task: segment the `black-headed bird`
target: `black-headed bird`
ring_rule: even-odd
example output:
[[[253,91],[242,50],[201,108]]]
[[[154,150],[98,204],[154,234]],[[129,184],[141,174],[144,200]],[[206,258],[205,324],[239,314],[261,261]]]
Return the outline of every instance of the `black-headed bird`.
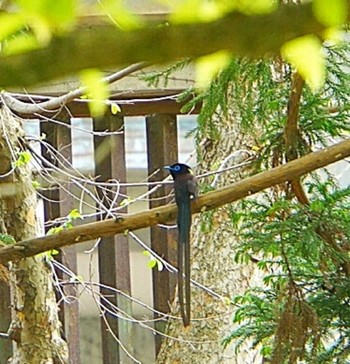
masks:
[[[178,293],[180,310],[184,326],[188,326],[190,323],[190,240],[191,218],[191,200],[197,197],[198,193],[198,187],[197,180],[190,167],[185,164],[177,163],[170,166],[163,167],[169,171],[174,180],[175,199],[178,209],[177,221],[178,231]]]

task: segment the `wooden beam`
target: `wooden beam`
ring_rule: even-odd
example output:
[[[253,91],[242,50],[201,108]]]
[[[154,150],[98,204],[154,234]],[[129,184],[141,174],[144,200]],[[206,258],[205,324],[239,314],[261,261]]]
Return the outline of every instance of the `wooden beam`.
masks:
[[[132,99],[125,98],[111,99],[111,101],[115,101],[121,108],[120,116],[142,116],[162,113],[165,114],[182,114],[180,109],[188,102],[178,102],[174,99],[168,98],[175,94],[171,92],[166,94],[158,94],[143,96],[140,93],[139,96],[135,95]],[[74,101],[66,104],[65,106],[69,112],[74,117],[92,117],[87,102]],[[32,119],[37,119],[38,115],[34,114],[30,114],[16,113],[23,118]],[[200,112],[201,104],[199,103],[191,110],[191,114],[197,114]],[[51,112],[45,111],[40,114],[48,118],[54,117],[56,111]],[[34,100],[28,100],[28,98],[22,97],[17,100],[24,102],[32,103]],[[40,99],[41,101],[46,101],[49,99]],[[179,90],[176,95],[180,92]]]

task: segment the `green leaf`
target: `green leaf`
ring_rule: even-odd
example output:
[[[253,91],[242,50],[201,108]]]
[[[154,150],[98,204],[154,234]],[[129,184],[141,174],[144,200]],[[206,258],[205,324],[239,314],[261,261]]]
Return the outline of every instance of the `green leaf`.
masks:
[[[32,182],[32,187],[37,190],[38,189],[41,187],[40,183],[38,181],[34,180]]]
[[[115,115],[121,112],[121,110],[120,106],[116,103],[113,102],[111,105],[111,111],[113,115]]]
[[[16,37],[12,37],[6,40],[5,44],[4,42],[3,54],[7,55],[11,55],[23,53],[31,51],[40,48],[41,46],[38,41],[36,37],[32,34],[27,34],[23,33],[23,34],[16,35]]]
[[[68,221],[66,222],[62,225],[63,230],[64,229],[72,229],[73,227],[73,225],[71,221]]]
[[[47,231],[46,235],[54,235],[59,233],[64,230],[63,226],[58,226],[60,227],[55,227],[51,228]]]
[[[328,27],[332,27],[339,26],[347,22],[348,6],[348,0],[313,0],[312,6],[313,12],[318,21]]]
[[[102,72],[96,69],[87,69],[80,72],[80,77],[82,84],[86,87],[87,91],[85,93],[91,101],[88,104],[90,111],[93,117],[97,117],[103,115],[107,107],[106,100],[109,94],[107,83],[103,80],[103,76]]]
[[[13,236],[6,234],[0,234],[0,241],[6,245],[10,245],[15,243],[16,242]]]
[[[14,166],[16,167],[20,167],[25,165],[29,163],[31,159],[31,154],[29,152],[25,151],[21,152],[20,151],[17,161],[14,162]]]
[[[130,30],[138,28],[142,25],[143,21],[139,16],[130,12],[125,6],[124,1],[118,0],[100,0],[99,3],[102,8],[115,25],[125,30]]]
[[[203,88],[207,87],[212,80],[219,72],[222,69],[230,62],[231,58],[230,53],[226,51],[220,51],[215,53],[214,53],[207,56],[201,57],[197,59],[195,64],[196,70],[196,87]]]
[[[70,220],[82,219],[82,217],[80,213],[77,209],[72,209],[74,210],[71,210],[67,217],[68,217],[69,221]]]
[[[18,14],[1,13],[0,18],[0,25],[1,23],[0,32],[0,41],[4,40],[11,35],[22,29],[25,25],[25,24],[22,17]]]
[[[277,1],[267,0],[253,0],[255,1],[247,0],[242,0],[238,2],[234,2],[236,3],[237,9],[244,13],[249,14],[264,14],[269,13],[273,11],[277,8],[278,4],[278,2]]]
[[[150,259],[147,264],[148,267],[152,269],[156,266],[157,262],[157,260],[155,259]]]
[[[184,0],[182,1],[176,1],[174,6],[172,7],[172,11],[170,16],[170,20],[175,23],[181,23],[204,22],[209,22],[219,18],[223,13],[222,9],[219,4],[213,1],[193,0]]]
[[[132,203],[133,199],[134,198],[132,198],[129,196],[125,198],[119,203],[119,206],[126,206],[130,204],[131,201]]]
[[[287,42],[282,46],[281,51],[283,58],[293,65],[309,85],[312,90],[315,91],[319,90],[323,85],[325,81],[325,58],[320,40],[314,35],[309,35],[300,37]]]
[[[74,0],[62,0],[58,1],[48,0],[37,0],[33,1],[23,0],[16,0],[16,2],[20,8],[20,12],[32,27],[44,26],[46,32],[48,29],[61,30],[70,27],[74,24],[77,10],[77,2]]]

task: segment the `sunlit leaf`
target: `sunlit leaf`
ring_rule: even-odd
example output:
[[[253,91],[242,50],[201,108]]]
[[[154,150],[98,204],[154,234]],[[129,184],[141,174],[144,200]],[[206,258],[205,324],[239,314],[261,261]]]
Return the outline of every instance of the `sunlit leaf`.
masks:
[[[14,37],[8,38],[4,44],[3,53],[7,55],[17,54],[22,53],[28,52],[41,47],[41,46],[38,42],[37,38],[34,35],[30,34],[26,34],[22,33],[22,34],[17,35]]]
[[[68,218],[71,220],[82,219],[82,217],[80,213],[77,209],[73,209],[73,211],[72,209],[68,215]]]
[[[14,166],[19,167],[20,167],[29,163],[32,157],[30,153],[26,151],[22,151],[24,152],[20,152],[18,158],[14,163]]]
[[[32,183],[31,183],[33,188],[35,189],[39,189],[41,186],[41,185],[38,181],[34,180],[33,179]]]
[[[133,199],[133,198],[129,196],[125,198],[119,203],[119,206],[126,206],[130,204],[131,201],[132,203]]]
[[[281,49],[281,53],[285,60],[292,64],[309,85],[313,91],[319,90],[323,86],[325,79],[325,57],[320,40],[315,35],[309,35],[303,37],[297,38],[284,44]]]
[[[103,75],[102,72],[96,69],[87,69],[79,73],[82,84],[86,87],[87,91],[85,92],[89,99],[91,99],[89,103],[88,103],[91,115],[95,117],[103,115],[105,111],[107,106],[105,102],[109,94],[107,84],[102,80]]]
[[[243,0],[235,1],[229,0],[225,1],[223,0],[219,1],[203,0],[174,0],[170,1],[163,1],[164,4],[170,6],[171,10],[170,21],[178,23],[205,22],[213,21],[234,10],[249,14],[263,14],[271,12],[277,8],[278,4],[276,1],[270,0]]]
[[[5,39],[9,36],[15,33],[23,28],[25,24],[24,25],[23,19],[20,15],[16,14],[12,14],[4,13],[0,15],[0,41],[4,40]]]
[[[152,269],[156,266],[157,262],[156,259],[150,259],[147,264],[148,267]]]
[[[31,26],[39,33],[45,31],[46,33],[48,29],[58,30],[62,30],[72,26],[75,20],[77,8],[77,2],[74,0],[62,0],[58,1],[48,0],[37,0],[33,1],[23,0],[16,0],[16,3],[19,5],[21,13]]]
[[[59,233],[65,229],[61,226],[57,227],[50,228],[47,232],[46,235],[54,235]]]
[[[335,45],[340,43],[344,41],[346,39],[344,31],[337,27],[329,27],[331,28],[327,28],[323,33],[323,37],[327,42],[329,44]]]
[[[247,0],[242,0],[237,2],[237,8],[238,10],[247,14],[264,14],[269,13],[273,11],[277,8],[278,4],[278,2],[277,1],[269,0],[253,0],[255,1]]]
[[[121,112],[121,110],[120,106],[116,103],[112,103],[111,106],[111,111],[113,115],[115,115]]]
[[[170,16],[170,20],[175,23],[207,22],[209,22],[219,18],[223,13],[222,9],[219,4],[213,1],[193,0],[184,0],[180,1],[175,1],[170,2],[172,6],[172,11]]]
[[[313,12],[318,21],[325,25],[329,27],[339,26],[345,23],[347,19],[348,9],[348,0],[314,0],[312,3]]]
[[[207,86],[211,81],[218,73],[222,69],[228,64],[231,58],[229,52],[225,51],[221,51],[214,53],[207,56],[198,58],[195,63],[196,79],[196,87],[203,88]]]
[[[100,0],[99,3],[106,14],[112,21],[116,25],[124,30],[129,30],[137,28],[141,26],[143,21],[140,17],[130,12],[126,7],[123,1],[119,0]]]

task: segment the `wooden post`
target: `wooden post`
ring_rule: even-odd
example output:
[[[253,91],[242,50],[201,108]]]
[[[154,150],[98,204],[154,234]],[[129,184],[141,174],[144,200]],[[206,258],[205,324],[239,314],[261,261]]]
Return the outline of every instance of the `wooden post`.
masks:
[[[0,332],[5,334],[9,328],[11,321],[11,305],[10,288],[7,282],[0,280]],[[0,340],[0,364],[7,364],[9,359],[12,355],[12,340],[1,337]]]
[[[148,170],[149,175],[159,168],[159,172],[150,179],[151,182],[165,178],[169,174],[163,170],[163,166],[175,163],[178,157],[177,126],[177,122],[176,115],[168,114],[156,114],[146,118],[148,158]],[[166,271],[160,271],[153,269],[153,292],[154,308],[164,313],[168,313],[170,310],[169,303],[173,301],[176,282],[176,275],[172,275]],[[157,227],[151,227],[151,248],[171,263],[176,265],[176,230],[168,230]],[[156,198],[169,194],[172,188],[171,186],[161,188],[150,197]],[[150,209],[169,202],[169,199],[165,200],[160,200],[150,201]],[[160,321],[156,323],[157,330],[164,332],[166,322]],[[161,342],[161,337],[156,335],[156,353],[158,353]]]
[[[62,323],[69,350],[70,364],[80,364],[80,343],[79,320],[79,304],[76,290],[73,284],[63,286],[63,291],[66,297],[69,297],[70,302],[61,302],[59,316]],[[70,117],[65,113],[58,115],[57,120],[66,122],[67,126],[49,123],[41,123],[41,133],[45,133],[47,142],[55,148],[68,162],[72,163],[71,130],[69,127]],[[51,220],[60,217],[67,216],[74,206],[72,197],[68,193],[71,189],[71,184],[69,182],[64,186],[67,191],[58,187],[46,194],[49,200],[58,202],[44,201],[44,208],[45,220]],[[69,268],[73,273],[77,274],[77,257],[75,244],[62,249],[56,259]],[[50,154],[47,150],[43,149],[41,154],[52,163],[57,165],[57,161],[53,160]],[[67,280],[68,276],[59,270],[56,275],[63,280]]]
[[[128,240],[126,236],[120,235],[112,237],[102,238],[99,247],[99,265],[100,283],[109,286],[114,287],[128,294],[131,292],[130,273],[130,264]],[[97,180],[105,182],[112,179],[125,182],[126,178],[125,147],[124,133],[107,136],[94,136],[95,154],[95,173],[98,178]],[[110,329],[119,339],[130,353],[132,353],[132,328],[131,323],[122,318],[118,319],[106,313],[106,318],[108,326],[103,318],[101,319],[102,335],[103,364],[130,363],[129,359],[125,354],[118,346],[117,342],[109,332]],[[102,118],[94,119],[94,131],[123,131],[123,117],[109,114]],[[107,289],[101,287],[100,291],[101,295],[105,296],[112,304],[117,305],[120,310],[125,312],[131,315],[131,302],[123,297],[119,296]],[[110,206],[100,193],[101,200],[107,208],[115,207],[125,198],[119,195],[115,202],[115,206]],[[119,194],[126,194],[125,188],[119,188]],[[126,212],[125,208],[119,212]],[[108,196],[113,198],[110,192]]]

